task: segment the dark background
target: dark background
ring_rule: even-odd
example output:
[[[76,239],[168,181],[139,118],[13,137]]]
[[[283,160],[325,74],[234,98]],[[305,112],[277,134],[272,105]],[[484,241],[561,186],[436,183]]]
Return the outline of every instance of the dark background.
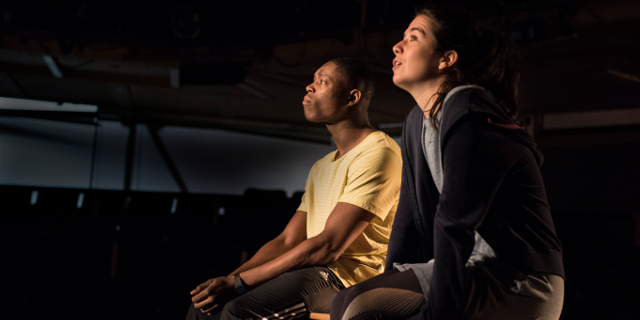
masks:
[[[391,84],[391,47],[399,40],[420,1],[342,1],[93,1],[17,1],[0,3],[0,97],[95,105],[98,111],[66,112],[5,108],[0,104],[0,319],[183,319],[189,304],[189,291],[208,278],[227,274],[282,229],[299,204],[307,168],[332,146],[326,129],[305,122],[300,102],[316,68],[335,56],[354,56],[365,60],[376,70],[376,94],[369,113],[373,125],[399,138],[399,124],[413,104],[411,97]],[[567,281],[562,319],[640,319],[640,101],[640,2],[619,0],[499,1],[456,1],[486,21],[499,26],[515,40],[523,54],[522,119],[546,158],[542,170],[558,234],[564,246]]]

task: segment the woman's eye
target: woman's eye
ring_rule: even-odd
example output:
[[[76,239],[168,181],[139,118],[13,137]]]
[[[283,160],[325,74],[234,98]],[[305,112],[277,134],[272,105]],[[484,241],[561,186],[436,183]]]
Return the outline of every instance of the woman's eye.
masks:
[[[410,41],[414,41],[418,39],[417,38],[416,36],[410,36]]]

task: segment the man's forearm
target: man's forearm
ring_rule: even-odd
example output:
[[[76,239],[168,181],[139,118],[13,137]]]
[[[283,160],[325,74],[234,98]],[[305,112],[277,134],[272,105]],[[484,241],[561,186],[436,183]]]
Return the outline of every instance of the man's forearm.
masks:
[[[366,228],[375,216],[371,212],[351,204],[339,202],[336,206],[327,220],[324,230],[316,236],[308,239],[297,237],[295,241],[288,242],[295,246],[277,257],[259,266],[241,271],[240,275],[247,285],[255,287],[284,273],[302,268],[324,265],[336,260]]]
[[[295,246],[290,245],[288,246],[284,240],[279,237],[268,242],[259,249],[253,257],[230,274],[237,274],[260,266],[280,256]]]
[[[312,238],[302,242],[290,250],[275,258],[256,267],[243,270],[241,275],[243,280],[251,287],[255,287],[280,275],[288,271],[295,270],[302,268],[322,265],[335,260],[339,255],[336,248],[328,241],[324,241],[319,238]]]

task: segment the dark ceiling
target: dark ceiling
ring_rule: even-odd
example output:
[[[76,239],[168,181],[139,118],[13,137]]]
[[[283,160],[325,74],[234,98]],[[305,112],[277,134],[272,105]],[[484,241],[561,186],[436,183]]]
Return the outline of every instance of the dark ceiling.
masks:
[[[391,78],[392,47],[400,38],[420,1],[361,0],[299,1],[135,1],[73,1],[41,2],[27,1],[0,4],[0,96],[99,105],[98,118],[152,124],[220,128],[315,141],[329,141],[326,129],[305,122],[301,106],[305,85],[309,83],[316,68],[335,56],[356,56],[369,62],[376,72],[377,91],[369,113],[372,123],[396,134],[393,124],[401,122],[413,103],[410,96],[393,85]],[[482,18],[501,26],[519,44],[524,56],[522,112],[532,114],[634,108],[640,107],[640,1],[625,0],[501,1],[457,1]],[[61,115],[54,113],[29,112],[20,115],[71,121],[92,121],[94,114]],[[57,76],[47,63],[47,58],[61,71]],[[1,109],[0,115],[19,115]]]

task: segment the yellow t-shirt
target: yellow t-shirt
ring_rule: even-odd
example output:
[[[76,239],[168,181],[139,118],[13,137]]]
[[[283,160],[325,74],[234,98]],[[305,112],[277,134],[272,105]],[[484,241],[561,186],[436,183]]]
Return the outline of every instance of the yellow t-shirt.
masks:
[[[344,252],[334,261],[327,265],[341,280],[346,288],[383,272],[391,229],[399,198],[402,160],[399,146],[395,141],[383,132],[377,131],[372,133],[355,147],[338,159],[335,159],[337,150],[317,161],[311,169],[306,183],[305,190],[299,210],[307,212],[307,238],[312,238],[322,232],[330,214],[338,202],[353,204],[374,214],[375,218]]]

